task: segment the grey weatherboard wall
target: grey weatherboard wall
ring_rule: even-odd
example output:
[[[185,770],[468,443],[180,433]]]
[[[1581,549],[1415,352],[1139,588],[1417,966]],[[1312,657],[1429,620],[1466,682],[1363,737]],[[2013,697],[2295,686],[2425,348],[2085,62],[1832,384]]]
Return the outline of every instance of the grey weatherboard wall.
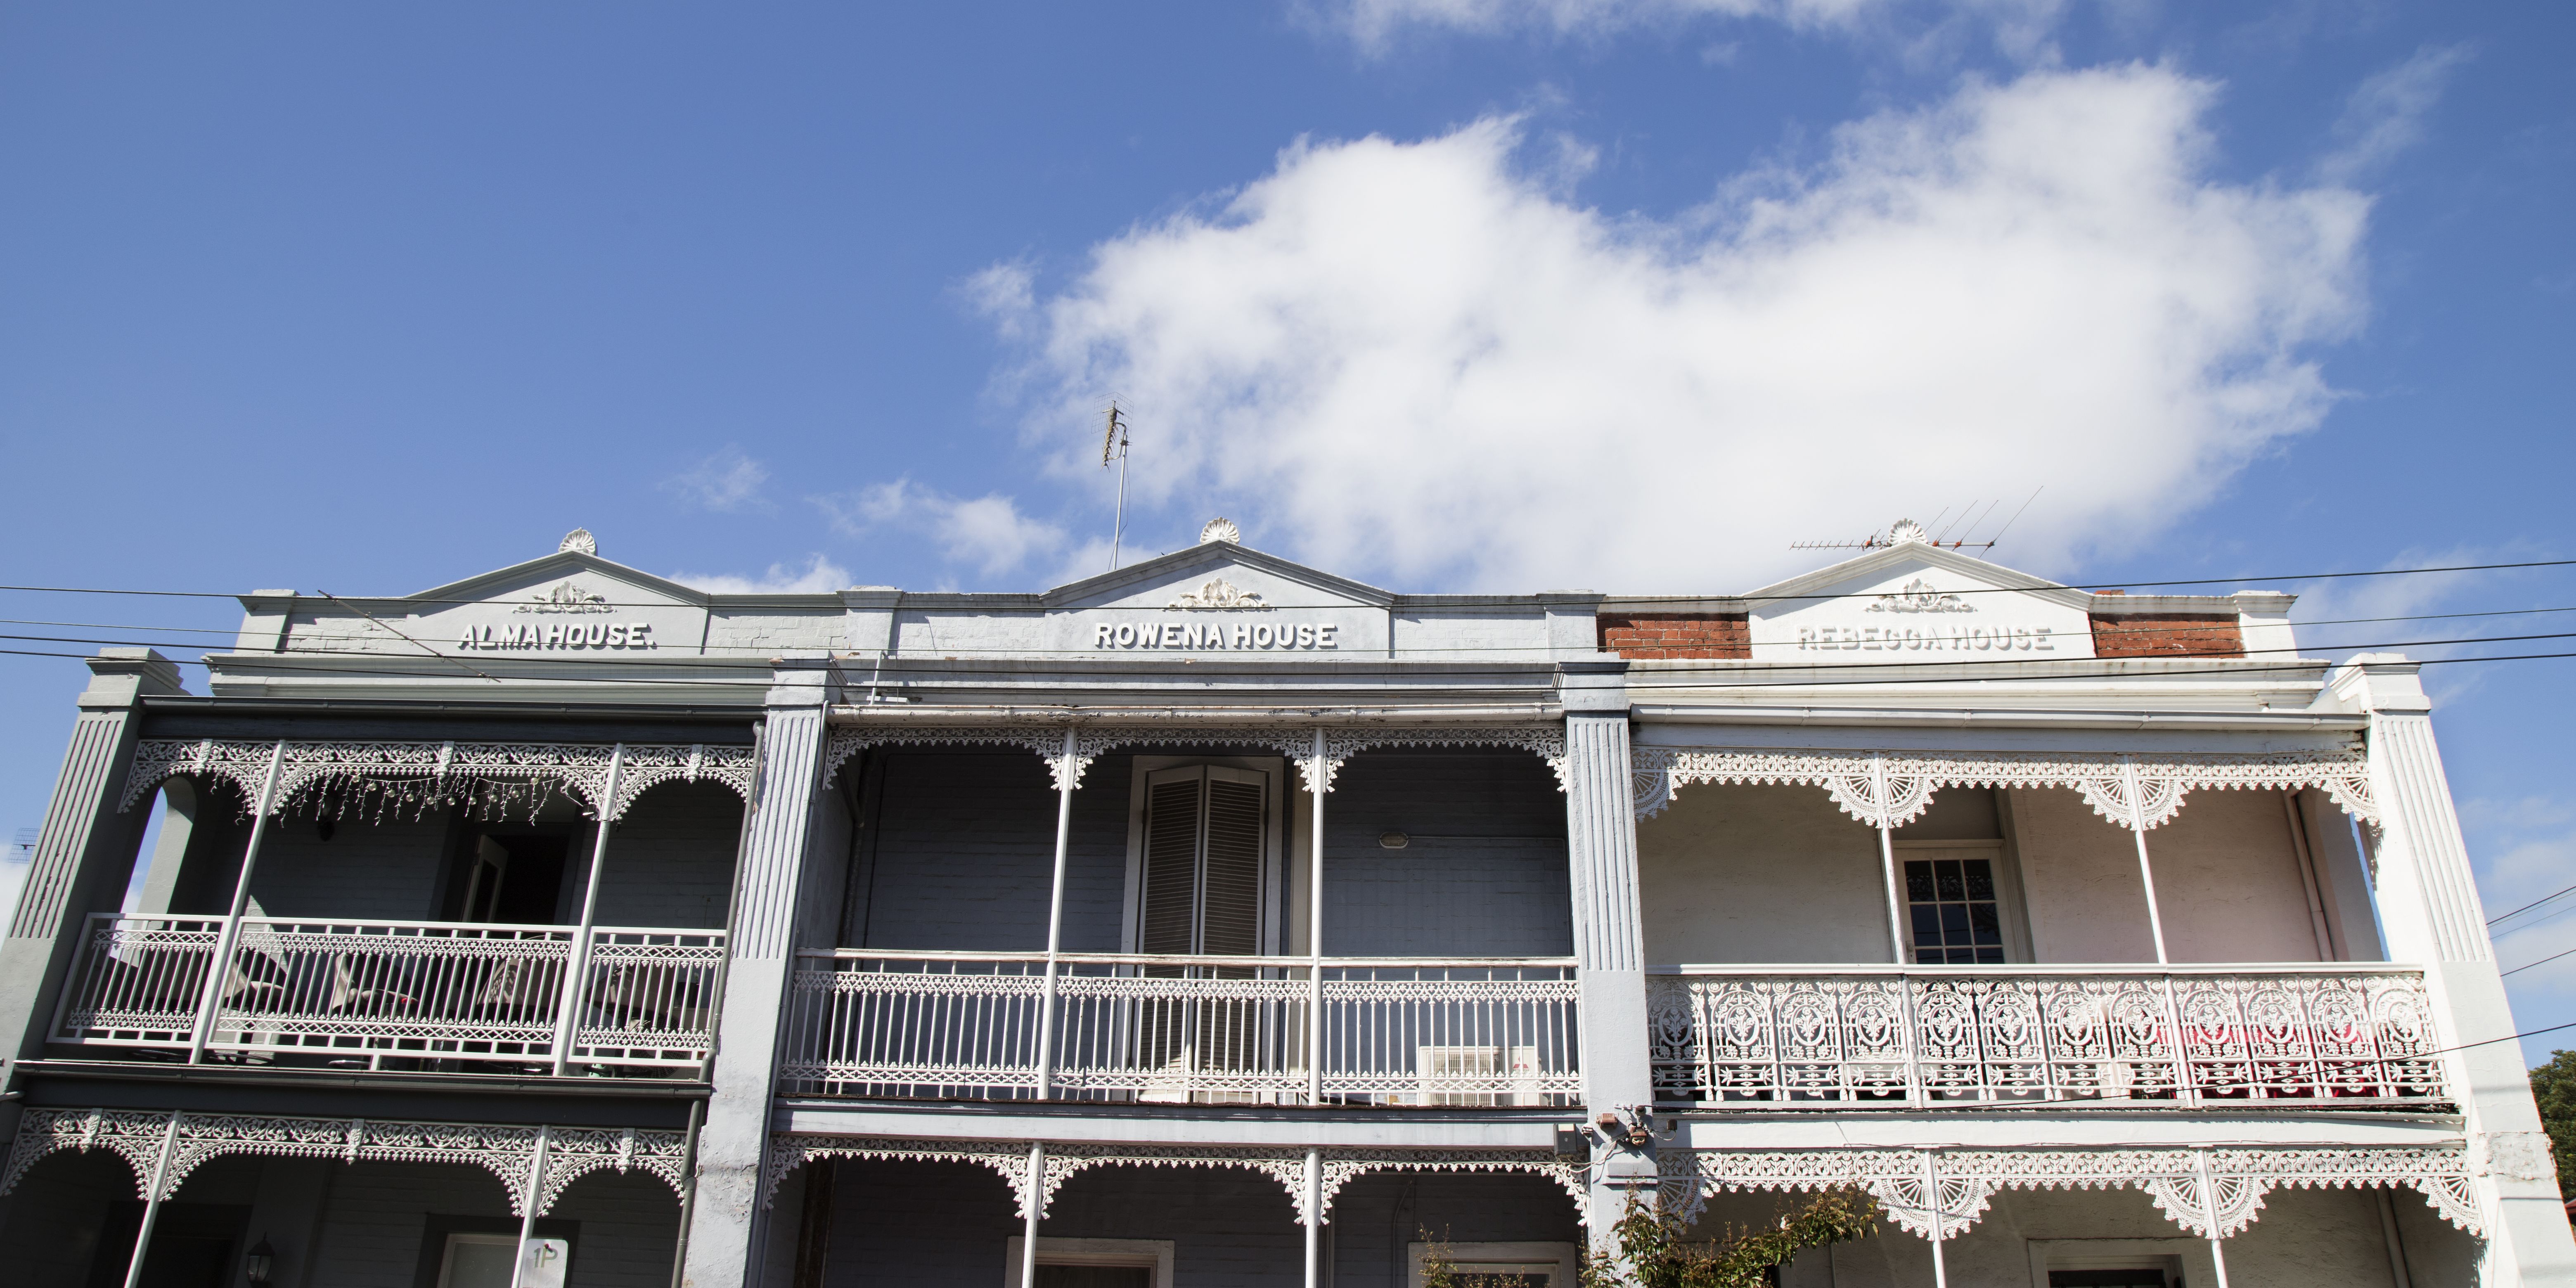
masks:
[[[1325,952],[1337,956],[1564,956],[1572,952],[1563,800],[1545,763],[1527,752],[1389,752],[1365,753],[1346,763],[1326,800]],[[867,822],[857,840],[846,942],[878,949],[1026,952],[1045,948],[1056,797],[1041,758],[1024,752],[962,753],[892,750],[866,767]],[[1076,952],[1119,952],[1126,875],[1132,758],[1114,753],[1093,763],[1076,794],[1069,842],[1064,948]],[[1390,830],[1408,834],[1404,849],[1386,849],[1378,838]]]

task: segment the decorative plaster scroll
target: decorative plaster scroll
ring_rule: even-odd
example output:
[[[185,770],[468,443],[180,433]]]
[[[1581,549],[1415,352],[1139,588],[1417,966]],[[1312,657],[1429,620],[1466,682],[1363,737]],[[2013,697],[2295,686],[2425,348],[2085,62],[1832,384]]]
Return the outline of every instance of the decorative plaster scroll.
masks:
[[[1659,813],[1685,783],[1822,785],[1846,813],[1871,826],[1902,826],[1928,809],[1934,790],[1944,787],[2056,787],[2077,789],[2099,814],[2122,827],[2162,825],[2181,808],[2186,791],[2207,789],[2286,790],[2319,787],[2344,810],[2376,826],[2379,812],[2369,790],[2367,757],[2357,751],[2146,756],[2072,753],[1703,750],[1654,746],[1636,751],[1632,774],[1632,801],[1640,819]],[[2129,772],[2134,767],[2139,799],[2132,801]]]
[[[177,1113],[176,1144],[160,1198],[173,1196],[189,1175],[211,1158],[236,1155],[364,1161],[454,1163],[482,1168],[499,1180],[509,1195],[513,1214],[524,1214],[529,1195],[525,1192],[540,1126]],[[58,1150],[103,1147],[116,1151],[135,1170],[141,1192],[173,1115],[167,1112],[32,1108],[25,1113],[5,1171],[0,1171],[0,1195],[8,1192],[38,1160]],[[555,1128],[536,1198],[542,1216],[576,1178],[605,1167],[645,1170],[680,1191],[686,1138],[679,1132],[626,1129]]]
[[[490,799],[488,788],[519,788],[530,812],[542,805],[544,793],[562,789],[581,802],[587,815],[599,817],[615,748],[612,744],[566,743],[303,741],[287,741],[272,810],[282,815],[301,796],[322,810],[321,791],[339,787],[342,804],[371,801],[382,809]],[[201,740],[147,740],[138,744],[119,807],[128,810],[167,778],[181,774],[228,780],[248,802],[258,798],[276,742],[205,739]],[[616,800],[607,802],[606,818],[619,819],[644,791],[669,781],[713,781],[747,798],[756,760],[750,746],[698,744],[627,744]]]
[[[1064,726],[1026,725],[988,727],[844,727],[834,730],[825,749],[826,788],[832,784],[845,760],[864,748],[888,745],[969,745],[1022,747],[1048,760],[1057,789],[1079,785],[1082,775],[1097,757],[1116,748],[1142,746],[1220,746],[1249,747],[1274,752],[1294,762],[1306,786],[1330,792],[1343,761],[1371,748],[1453,746],[1520,748],[1542,757],[1553,771],[1560,791],[1566,786],[1566,753],[1563,726],[1375,727],[1324,727],[1324,752],[1320,773],[1314,756],[1315,727],[1282,726],[1076,726],[1072,764],[1064,764]]]
[[[1257,593],[1246,592],[1226,581],[1220,576],[1208,580],[1196,592],[1184,593],[1164,606],[1170,610],[1195,609],[1268,609],[1272,607]]]
[[[969,1163],[992,1169],[999,1174],[1014,1196],[1015,1212],[1025,1221],[1032,1198],[1028,1142],[1005,1142],[887,1138],[780,1133],[773,1135],[766,1153],[761,1199],[764,1210],[771,1206],[787,1174],[812,1161],[824,1159],[858,1159]]]
[[[1032,1188],[1028,1167],[1031,1142],[883,1138],[781,1133],[772,1137],[763,1184],[763,1205],[771,1205],[786,1174],[812,1160],[828,1158],[966,1162],[993,1168],[1011,1186],[1020,1218],[1027,1219]],[[1101,1167],[1229,1167],[1255,1171],[1281,1184],[1303,1224],[1313,1219],[1305,1189],[1305,1150],[1238,1146],[1048,1144],[1036,1190],[1041,1216],[1067,1180],[1083,1171]],[[1585,1167],[1542,1150],[1474,1150],[1334,1149],[1321,1149],[1321,1201],[1325,1221],[1340,1189],[1357,1176],[1374,1171],[1521,1172],[1546,1176],[1560,1184],[1581,1209],[1586,1197]]]
[[[2195,1238],[2226,1238],[2244,1230],[2256,1217],[2273,1187],[2414,1187],[2444,1219],[2475,1235],[2483,1232],[2464,1150],[2413,1148],[2209,1148],[2206,1161],[2218,1211],[2213,1218],[2201,1195],[2198,1151],[2190,1148],[2071,1150],[1931,1150],[1928,1171],[1923,1150],[1734,1151],[1665,1149],[1658,1158],[1664,1201],[1695,1218],[1710,1191],[1808,1191],[1855,1184],[1869,1190],[1897,1224],[1920,1237],[1955,1238],[1980,1217],[2001,1189],[2135,1188],[2145,1192],[2160,1210]],[[1939,1203],[1926,1202],[1926,1176],[1938,1178]]]

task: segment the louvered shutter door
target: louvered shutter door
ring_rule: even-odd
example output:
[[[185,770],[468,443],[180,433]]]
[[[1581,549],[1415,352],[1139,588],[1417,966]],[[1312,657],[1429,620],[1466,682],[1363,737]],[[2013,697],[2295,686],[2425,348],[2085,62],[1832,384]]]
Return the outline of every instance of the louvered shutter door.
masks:
[[[1143,867],[1144,886],[1138,946],[1141,953],[1184,955],[1193,953],[1198,896],[1198,854],[1201,826],[1202,771],[1188,769],[1166,778],[1158,774],[1148,787]]]
[[[1208,784],[1201,952],[1208,955],[1253,955],[1259,951],[1263,805],[1263,787],[1260,780],[1240,781],[1218,776],[1222,770],[1212,772]]]

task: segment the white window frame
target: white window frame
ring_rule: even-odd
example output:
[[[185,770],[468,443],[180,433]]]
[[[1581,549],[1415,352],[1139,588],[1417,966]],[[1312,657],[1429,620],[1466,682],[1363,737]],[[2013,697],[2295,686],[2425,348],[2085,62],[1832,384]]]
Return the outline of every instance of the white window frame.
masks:
[[[1463,1272],[1473,1274],[1516,1273],[1546,1273],[1549,1277],[1549,1288],[1574,1288],[1579,1277],[1580,1249],[1574,1243],[1512,1241],[1508,1242],[1455,1242],[1446,1244],[1452,1262]],[[1408,1288],[1423,1288],[1430,1244],[1415,1241],[1408,1245]]]
[[[1545,1106],[1546,1094],[1538,1089],[1538,1048],[1533,1045],[1494,1046],[1488,1045],[1416,1046],[1417,1104],[1425,1106]],[[1510,1092],[1460,1092],[1440,1089],[1434,1085],[1443,1075],[1438,1071],[1444,1057],[1472,1056],[1487,1067],[1480,1071],[1488,1076],[1510,1074]]]
[[[443,1241],[436,1284],[438,1288],[451,1288],[455,1266],[455,1251],[461,1245],[491,1246],[518,1250],[519,1256],[524,1257],[525,1252],[516,1233],[449,1231]],[[522,1277],[522,1283],[533,1285],[561,1285],[569,1266],[569,1242],[559,1237],[540,1236],[529,1240],[533,1244],[552,1244],[563,1251],[562,1265],[552,1276]]]
[[[1258,941],[1262,954],[1303,955],[1283,944],[1287,898],[1283,885],[1286,762],[1276,757],[1137,756],[1132,759],[1125,884],[1122,895],[1121,952],[1137,953],[1143,900],[1144,825],[1149,778],[1156,771],[1209,765],[1262,775],[1265,779],[1260,878],[1261,902]]]
[[[2206,1241],[2184,1238],[2112,1239],[2107,1238],[2027,1239],[2031,1286],[2047,1288],[2051,1270],[2125,1269],[2143,1266],[2158,1266],[2192,1288],[2203,1288],[2217,1283],[2215,1264]]]
[[[1153,1288],[1173,1288],[1175,1242],[1170,1240],[1083,1238],[1040,1236],[1037,1247],[1037,1264],[1149,1268],[1152,1272]],[[1008,1240],[1003,1288],[1022,1288],[1024,1236],[1012,1235]]]
[[[2031,962],[2029,934],[2010,842],[2002,839],[1914,841],[1891,840],[1900,896],[1908,895],[1904,885],[1905,863],[1910,859],[1918,860],[1988,858],[1996,888],[1997,913],[2005,965]],[[1902,928],[1906,949],[1905,965],[1917,964],[1912,924],[1910,896],[1899,899],[1907,914]]]

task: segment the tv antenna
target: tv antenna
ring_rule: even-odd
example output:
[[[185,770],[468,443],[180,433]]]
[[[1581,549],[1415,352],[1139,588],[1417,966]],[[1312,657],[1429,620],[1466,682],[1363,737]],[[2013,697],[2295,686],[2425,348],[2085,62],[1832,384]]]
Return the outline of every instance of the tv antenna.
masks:
[[[1119,565],[1121,543],[1123,536],[1123,512],[1127,470],[1126,464],[1129,446],[1128,425],[1117,402],[1114,398],[1105,409],[1105,426],[1102,464],[1105,469],[1114,461],[1118,464],[1119,480],[1113,530],[1113,546],[1110,570],[1114,571]]]

